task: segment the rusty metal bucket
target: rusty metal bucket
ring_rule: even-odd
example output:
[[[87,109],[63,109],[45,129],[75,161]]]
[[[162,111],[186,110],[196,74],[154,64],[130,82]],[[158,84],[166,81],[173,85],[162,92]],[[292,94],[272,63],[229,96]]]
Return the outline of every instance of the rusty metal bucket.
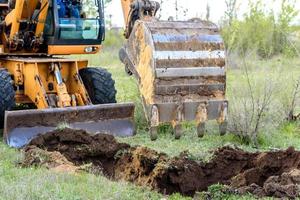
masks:
[[[195,121],[197,125],[197,131],[200,138],[205,132],[205,123],[209,120],[216,120],[220,126],[220,135],[226,133],[228,103],[226,96],[226,53],[224,43],[217,26],[213,23],[199,20],[193,21],[163,21],[151,20],[143,21],[141,20],[136,23],[126,44],[120,51],[120,59],[125,64],[126,70],[133,74],[138,79],[141,93],[147,117],[150,123],[151,129],[150,133],[153,140],[157,139],[156,127],[163,123],[172,123],[176,138],[180,138],[181,132],[181,123],[187,121]]]
[[[43,134],[61,127],[69,127],[75,129],[81,129],[93,134],[100,133],[104,133],[123,137],[132,136],[135,134],[134,117],[134,112],[135,106],[131,103],[126,104],[116,104],[96,105],[84,106],[80,107],[58,108],[39,110],[6,111],[5,115],[4,132],[4,140],[10,147],[20,148],[29,143],[34,138],[41,134]]]

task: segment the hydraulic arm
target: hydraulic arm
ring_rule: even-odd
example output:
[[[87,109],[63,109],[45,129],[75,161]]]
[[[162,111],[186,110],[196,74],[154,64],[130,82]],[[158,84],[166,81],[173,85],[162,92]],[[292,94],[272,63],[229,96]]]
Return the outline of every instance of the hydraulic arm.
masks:
[[[31,49],[35,51],[39,50],[39,46],[43,44],[44,40],[44,30],[46,21],[47,13],[48,15],[49,1],[47,0],[33,0],[29,1],[23,0],[18,0],[14,7],[5,18],[4,22],[5,26],[5,31],[2,32],[2,37],[5,38],[3,42],[8,47],[10,51],[16,50],[22,48]],[[21,22],[25,22],[31,27],[25,31],[21,31],[20,26]],[[37,10],[38,3],[41,6]],[[35,30],[31,28],[34,26]]]

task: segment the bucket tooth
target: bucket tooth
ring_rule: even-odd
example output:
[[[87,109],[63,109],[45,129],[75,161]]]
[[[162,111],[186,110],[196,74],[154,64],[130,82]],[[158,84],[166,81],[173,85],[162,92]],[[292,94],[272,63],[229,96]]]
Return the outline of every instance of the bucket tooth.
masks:
[[[197,130],[197,134],[199,138],[200,136],[200,138],[204,136],[206,131],[206,122],[208,118],[207,108],[206,104],[201,104],[198,106],[196,118]]]
[[[75,129],[85,130],[91,134],[104,133],[123,137],[135,135],[134,116],[134,104],[128,103],[130,104],[116,104],[94,105],[77,107],[61,108],[38,110],[6,111],[5,115],[4,134],[4,140],[10,147],[20,148],[29,143],[34,138],[37,136],[59,128],[68,127]]]
[[[225,102],[221,105],[219,117],[217,120],[219,124],[219,131],[221,136],[226,134],[227,130],[228,122],[227,123],[228,104],[229,103]]]
[[[156,105],[152,105],[151,111],[150,122],[150,137],[152,141],[155,141],[157,139],[158,135],[158,127],[160,122],[159,117],[159,110],[157,106]]]

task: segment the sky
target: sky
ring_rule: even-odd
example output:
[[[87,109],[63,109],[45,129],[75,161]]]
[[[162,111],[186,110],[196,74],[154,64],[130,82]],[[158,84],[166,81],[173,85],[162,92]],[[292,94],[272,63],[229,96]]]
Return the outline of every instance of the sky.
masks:
[[[166,20],[172,15],[176,20],[176,15],[178,20],[184,20],[196,17],[205,18],[206,14],[207,3],[210,7],[210,20],[216,23],[220,22],[220,21],[224,15],[226,8],[225,0],[177,0],[178,4],[178,11],[176,14],[175,4],[175,0],[155,0],[161,3],[162,11],[157,14],[161,19]],[[106,15],[106,19],[111,19],[113,27],[114,26],[120,27],[124,26],[124,22],[122,10],[120,0],[112,0],[112,2],[108,4],[105,10]],[[237,0],[238,2],[239,17],[242,17],[247,10],[247,5],[246,0]],[[280,7],[281,0],[263,0],[267,7],[272,7],[278,11]],[[296,0],[295,8],[300,11],[300,0]],[[300,24],[300,14],[297,19],[294,23]]]

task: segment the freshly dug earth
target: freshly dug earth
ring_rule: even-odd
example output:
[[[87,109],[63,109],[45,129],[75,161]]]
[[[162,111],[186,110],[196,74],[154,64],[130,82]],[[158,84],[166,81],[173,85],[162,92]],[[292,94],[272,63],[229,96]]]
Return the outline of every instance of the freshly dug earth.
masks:
[[[241,150],[228,147],[224,147],[219,149],[215,152],[212,160],[207,163],[200,163],[194,160],[190,160],[187,154],[183,153],[178,157],[171,158],[166,155],[144,147],[131,147],[127,144],[117,142],[113,136],[102,134],[92,136],[83,131],[77,131],[69,129],[64,129],[48,133],[32,140],[30,144],[23,149],[25,157],[22,166],[28,166],[37,165],[55,169],[59,171],[68,170],[72,172],[84,169],[86,165],[93,172],[101,172],[105,175],[113,180],[123,180],[132,182],[138,185],[147,186],[160,192],[166,194],[171,194],[177,192],[185,195],[192,196],[198,191],[205,191],[210,185],[219,183],[229,186],[231,191],[241,194],[249,192],[259,196],[267,196],[295,198],[299,196],[300,174],[300,152],[295,151],[292,147],[285,151],[270,152],[264,153],[248,153]]]

